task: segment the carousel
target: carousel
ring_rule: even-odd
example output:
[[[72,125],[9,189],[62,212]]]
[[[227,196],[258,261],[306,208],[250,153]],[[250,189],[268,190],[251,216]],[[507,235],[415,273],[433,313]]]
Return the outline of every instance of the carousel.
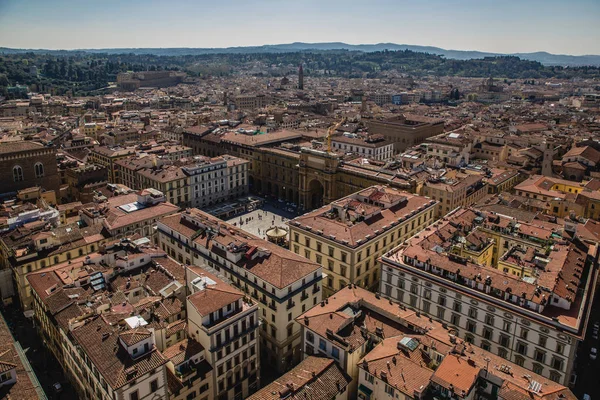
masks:
[[[283,247],[287,248],[288,236],[288,228],[284,227],[275,226],[268,229],[266,232],[267,239],[271,242]]]

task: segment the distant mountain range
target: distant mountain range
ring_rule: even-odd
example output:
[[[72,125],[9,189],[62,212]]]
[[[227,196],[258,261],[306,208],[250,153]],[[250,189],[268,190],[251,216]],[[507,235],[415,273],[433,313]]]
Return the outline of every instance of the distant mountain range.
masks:
[[[28,52],[43,53],[67,54],[75,52],[121,54],[151,54],[165,56],[198,55],[207,54],[234,54],[269,53],[308,51],[322,51],[337,50],[371,52],[389,50],[407,50],[440,55],[450,59],[466,60],[497,56],[516,56],[525,60],[537,61],[545,65],[568,66],[600,66],[600,55],[584,55],[578,56],[553,54],[545,52],[521,53],[504,54],[475,51],[449,50],[436,47],[388,43],[368,44],[353,45],[340,42],[312,43],[294,42],[296,43],[257,46],[218,48],[117,48],[72,50],[14,49],[0,47],[0,53],[9,54]]]

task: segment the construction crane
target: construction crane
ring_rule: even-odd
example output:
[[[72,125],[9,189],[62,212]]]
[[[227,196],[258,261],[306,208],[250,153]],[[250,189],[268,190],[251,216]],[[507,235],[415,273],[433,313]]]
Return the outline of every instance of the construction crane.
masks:
[[[327,141],[327,152],[330,153],[331,151],[331,139],[332,135],[341,125],[345,123],[346,119],[344,116],[338,123],[328,128]]]

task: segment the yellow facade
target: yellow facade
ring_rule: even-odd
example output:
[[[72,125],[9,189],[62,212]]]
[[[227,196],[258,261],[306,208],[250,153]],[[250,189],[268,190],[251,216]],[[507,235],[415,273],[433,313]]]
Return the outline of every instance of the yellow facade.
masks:
[[[379,284],[380,268],[377,258],[435,222],[434,207],[428,207],[382,234],[355,248],[351,248],[342,244],[290,224],[290,250],[323,266],[324,272],[327,276],[323,284],[324,296],[329,296],[350,283],[368,289],[376,289]]]

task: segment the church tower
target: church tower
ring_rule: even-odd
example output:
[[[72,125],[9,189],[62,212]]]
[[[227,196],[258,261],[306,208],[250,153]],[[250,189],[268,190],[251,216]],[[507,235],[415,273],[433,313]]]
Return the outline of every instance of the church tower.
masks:
[[[303,69],[302,64],[300,64],[298,74],[298,88],[299,90],[303,90],[304,89],[303,80]]]

